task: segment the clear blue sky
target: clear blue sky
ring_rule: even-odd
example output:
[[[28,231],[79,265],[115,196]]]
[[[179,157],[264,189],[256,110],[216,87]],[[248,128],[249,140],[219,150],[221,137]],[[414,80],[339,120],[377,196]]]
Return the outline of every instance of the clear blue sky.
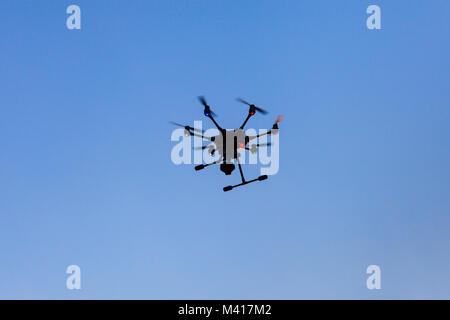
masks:
[[[265,298],[269,299],[338,298],[450,298],[450,177],[449,173],[450,99],[450,1],[205,1],[11,1],[0,1],[0,298],[79,299]],[[227,177],[212,167],[196,173],[192,165],[175,166],[170,159],[171,148],[169,120],[188,123],[204,118],[196,96],[204,93],[227,129],[240,124],[248,109],[232,100],[240,95],[270,110],[269,116],[256,116],[249,124],[256,128],[270,127],[278,114],[285,114],[280,133],[280,172],[266,181],[224,194],[221,187],[239,182],[238,174]],[[68,291],[65,286],[67,265],[78,264],[82,271],[82,291]],[[371,31],[366,28],[366,7],[372,3],[381,6],[382,30]],[[82,9],[82,30],[66,29],[66,6],[77,3]],[[366,289],[366,267],[374,263],[382,267],[382,290]],[[259,174],[256,167],[246,166],[248,177]]]

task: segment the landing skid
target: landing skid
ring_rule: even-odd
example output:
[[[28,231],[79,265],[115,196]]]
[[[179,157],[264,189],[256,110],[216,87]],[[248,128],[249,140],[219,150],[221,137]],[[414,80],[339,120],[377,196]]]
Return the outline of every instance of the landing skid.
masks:
[[[232,186],[227,186],[223,188],[223,191],[226,192],[232,190],[234,188],[241,186],[257,181],[262,181],[267,179],[268,177],[267,175],[263,175],[255,179],[248,181],[243,181],[242,183]]]

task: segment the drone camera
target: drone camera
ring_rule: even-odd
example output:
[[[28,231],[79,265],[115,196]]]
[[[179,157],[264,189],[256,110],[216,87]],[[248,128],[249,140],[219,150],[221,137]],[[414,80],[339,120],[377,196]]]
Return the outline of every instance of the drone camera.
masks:
[[[235,169],[235,165],[231,163],[232,164],[222,163],[220,166],[220,170],[226,174],[227,175],[231,175],[231,174],[234,170]]]

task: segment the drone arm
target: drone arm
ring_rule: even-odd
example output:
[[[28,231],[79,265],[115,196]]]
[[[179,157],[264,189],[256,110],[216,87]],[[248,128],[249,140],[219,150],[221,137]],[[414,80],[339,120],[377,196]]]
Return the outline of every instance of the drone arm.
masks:
[[[220,163],[223,160],[221,159],[220,159],[216,161],[208,164],[202,164],[195,167],[195,169],[196,171],[204,169],[204,168],[209,166],[212,165]]]
[[[210,140],[211,142],[211,138],[209,137],[205,137],[205,136],[193,133],[192,135],[198,137],[202,138],[206,140]]]
[[[250,136],[248,141],[250,141],[266,135],[274,134],[277,135],[278,133],[279,128],[278,125],[283,118],[283,116],[278,116],[275,123],[273,124],[272,129],[262,134],[254,136]]]
[[[251,141],[258,138],[263,137],[263,136],[272,134],[271,130],[268,131],[262,134],[259,134],[255,136],[251,136],[249,137],[249,141]]]
[[[212,116],[213,115],[209,115],[208,118],[210,118],[219,131],[222,132],[223,130],[218,124]]]
[[[222,160],[223,159],[220,159],[216,161],[208,164],[203,165],[205,166],[205,167],[216,164],[220,163]]]
[[[251,117],[252,115],[250,112],[247,117],[241,126],[240,129],[243,129],[246,124]]]
[[[206,137],[200,134],[195,133],[188,130],[186,131],[192,136],[198,137],[206,140],[212,141],[211,137]]]

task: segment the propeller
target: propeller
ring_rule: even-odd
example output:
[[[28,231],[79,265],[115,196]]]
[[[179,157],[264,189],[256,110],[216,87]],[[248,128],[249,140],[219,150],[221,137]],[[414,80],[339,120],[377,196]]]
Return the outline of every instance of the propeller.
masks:
[[[202,133],[205,131],[203,130],[202,130],[188,126],[183,125],[172,121],[168,122],[173,125],[181,127],[186,129],[187,130],[191,130],[197,132]]]
[[[272,129],[276,130],[274,129],[279,129],[278,126],[278,125],[284,117],[285,116],[280,116],[282,115],[278,116],[275,123],[272,128]]]
[[[210,107],[207,103],[205,98],[203,97],[205,96],[199,96],[198,98],[201,103],[205,108],[205,110],[204,112],[206,116],[209,116],[209,114],[213,116],[217,116],[210,108]]]
[[[255,110],[263,114],[267,114],[268,112],[265,110],[258,107],[253,104],[251,104],[243,99],[241,98],[237,98],[236,100],[240,102],[249,106],[250,106],[250,108]]]
[[[281,115],[277,117],[276,124],[279,124],[284,117],[284,116]]]

